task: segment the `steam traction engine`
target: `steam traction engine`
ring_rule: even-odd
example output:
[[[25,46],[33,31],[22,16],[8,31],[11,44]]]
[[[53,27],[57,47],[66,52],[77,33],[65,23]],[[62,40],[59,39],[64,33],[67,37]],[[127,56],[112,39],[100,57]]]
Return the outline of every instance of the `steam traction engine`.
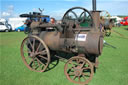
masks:
[[[46,22],[47,20],[45,15],[41,15],[40,13],[28,14],[23,14],[19,16],[22,17],[28,17],[29,19],[26,23],[28,28],[26,32],[28,33],[28,35],[23,41],[21,45],[21,55],[23,60],[25,64],[30,70],[38,72],[44,72],[47,68],[50,62],[50,60],[52,56],[50,55],[57,55],[56,52],[64,52],[65,54],[69,53],[73,54],[67,61],[64,67],[64,72],[68,80],[69,80],[74,83],[81,84],[86,84],[92,79],[94,72],[94,68],[97,67],[98,61],[98,56],[102,53],[103,43],[103,34],[100,30],[101,26],[100,25],[100,11],[96,11],[96,5],[95,0],[93,0],[93,11],[90,12],[84,8],[80,7],[74,7],[68,10],[64,15],[60,24]]]

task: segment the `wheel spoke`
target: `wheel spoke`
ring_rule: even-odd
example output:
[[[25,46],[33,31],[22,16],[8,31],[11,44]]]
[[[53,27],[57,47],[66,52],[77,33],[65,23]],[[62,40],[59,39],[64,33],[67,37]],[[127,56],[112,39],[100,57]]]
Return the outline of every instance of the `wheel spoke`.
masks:
[[[71,66],[73,67],[67,68],[71,70],[75,68],[75,65]]]
[[[37,52],[37,54],[47,55],[46,54],[48,53],[46,52],[48,51],[44,50],[40,52]]]
[[[49,60],[47,58],[41,55],[38,56],[42,58],[44,58],[42,59]]]
[[[35,59],[32,59],[29,64],[29,65],[31,68],[35,67],[34,69],[36,69],[36,66],[35,61],[34,63]],[[32,64],[33,64],[33,65],[32,66]]]
[[[30,66],[31,66],[33,61],[33,59],[32,58],[30,62],[29,65]]]
[[[69,64],[73,64],[71,60],[69,63]]]
[[[45,66],[45,64],[41,62],[38,58],[35,59],[41,63],[41,64]]]
[[[36,50],[37,53],[41,45],[41,42],[40,42]]]
[[[72,76],[76,75],[73,73],[75,72],[71,72],[67,75]]]
[[[35,68],[33,69],[36,69],[35,59],[33,59],[34,66]]]
[[[74,68],[77,64],[74,64],[73,61],[71,61],[68,63],[73,65]]]
[[[34,49],[31,42],[29,38],[28,39],[28,40],[32,48],[32,52]]]
[[[70,70],[71,70],[75,67],[69,67],[71,68],[67,68]]]
[[[39,66],[40,67],[41,66],[39,61],[36,59]]]
[[[35,37],[33,40],[33,51],[35,51],[34,46],[35,48]]]
[[[31,53],[31,50],[29,46],[28,48],[28,42],[25,42],[25,44],[24,48],[23,53]]]
[[[81,75],[90,77],[90,74],[84,73]]]
[[[82,64],[80,64],[80,68],[82,68],[84,66],[85,62],[82,62]]]
[[[41,61],[37,60],[39,59],[36,58],[38,65],[40,69],[41,70],[42,70],[41,65],[40,61],[41,63]],[[43,66],[45,66],[44,63]]]
[[[74,76],[73,79],[74,81],[76,78],[76,76]]]
[[[84,67],[83,70],[85,70],[92,69],[90,67]]]
[[[82,76],[84,79],[85,81],[86,79],[84,75],[83,74]]]
[[[80,60],[79,62],[79,59],[76,59],[77,64],[79,64]]]

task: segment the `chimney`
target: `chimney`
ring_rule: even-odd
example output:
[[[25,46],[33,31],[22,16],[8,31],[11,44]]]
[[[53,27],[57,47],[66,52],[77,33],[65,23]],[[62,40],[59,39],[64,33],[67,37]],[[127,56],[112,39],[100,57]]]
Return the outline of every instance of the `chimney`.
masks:
[[[92,8],[93,6],[93,11],[96,11],[96,0],[92,0],[92,6],[93,4]]]

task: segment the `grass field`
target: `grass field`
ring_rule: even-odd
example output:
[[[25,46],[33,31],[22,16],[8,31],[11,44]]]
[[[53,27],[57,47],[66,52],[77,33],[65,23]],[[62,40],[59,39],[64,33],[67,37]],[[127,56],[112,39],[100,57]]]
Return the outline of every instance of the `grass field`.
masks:
[[[59,61],[59,64],[54,68],[46,72],[42,73],[33,72],[28,69],[24,64],[20,55],[20,45],[22,41],[25,37],[26,35],[22,32],[12,32],[6,33],[2,32],[1,34],[0,32],[0,85],[77,85],[72,83],[67,80],[64,74],[64,62]],[[128,85],[128,39],[125,39],[121,37],[117,34],[116,33],[112,33],[111,37],[105,37],[105,40],[112,45],[118,48],[116,49],[114,49],[108,46],[106,46],[104,47],[102,55],[99,58],[100,63],[98,68],[92,80],[89,84],[90,85]],[[128,36],[128,26],[123,26],[119,28],[112,28],[115,30],[119,32],[125,36]]]

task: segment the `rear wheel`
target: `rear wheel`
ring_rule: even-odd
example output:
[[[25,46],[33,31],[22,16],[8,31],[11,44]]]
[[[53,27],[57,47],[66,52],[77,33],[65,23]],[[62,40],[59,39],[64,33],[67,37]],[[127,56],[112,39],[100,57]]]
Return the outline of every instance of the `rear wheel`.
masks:
[[[50,53],[48,48],[44,42],[44,41],[39,38],[40,37],[34,36],[28,36],[30,37],[26,37],[23,41],[21,45],[21,54],[23,61],[28,68],[33,71],[40,72],[44,72],[46,69],[50,61]]]

